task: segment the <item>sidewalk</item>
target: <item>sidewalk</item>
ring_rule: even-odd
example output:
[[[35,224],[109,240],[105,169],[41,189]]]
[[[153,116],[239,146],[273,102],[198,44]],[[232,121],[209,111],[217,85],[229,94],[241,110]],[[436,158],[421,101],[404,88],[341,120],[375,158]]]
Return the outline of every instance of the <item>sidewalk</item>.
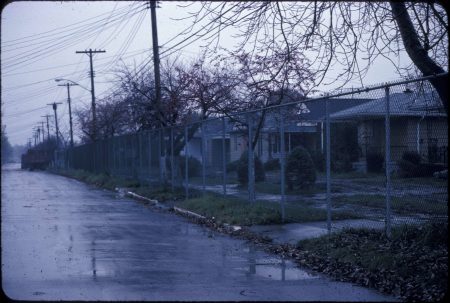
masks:
[[[326,221],[321,221],[319,222],[297,223],[291,223],[276,225],[254,225],[248,228],[254,233],[271,238],[274,243],[283,244],[288,243],[294,245],[296,245],[298,241],[322,236],[328,233]],[[360,228],[369,227],[376,229],[384,229],[384,222],[364,219],[359,219],[357,220],[344,220],[332,222],[331,231],[334,232],[347,228]]]

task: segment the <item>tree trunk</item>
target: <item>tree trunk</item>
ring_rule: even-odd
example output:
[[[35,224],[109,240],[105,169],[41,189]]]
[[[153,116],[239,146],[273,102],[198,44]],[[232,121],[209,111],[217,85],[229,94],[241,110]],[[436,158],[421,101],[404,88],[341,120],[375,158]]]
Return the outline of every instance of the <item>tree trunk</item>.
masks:
[[[413,62],[422,73],[424,76],[428,76],[436,74],[445,73],[445,70],[441,67],[431,58],[421,44],[416,31],[408,13],[404,2],[398,2],[390,1],[390,5],[392,9],[393,16],[396,21],[406,51]],[[448,73],[447,75],[430,80],[430,82],[439,94],[447,114],[448,116]]]

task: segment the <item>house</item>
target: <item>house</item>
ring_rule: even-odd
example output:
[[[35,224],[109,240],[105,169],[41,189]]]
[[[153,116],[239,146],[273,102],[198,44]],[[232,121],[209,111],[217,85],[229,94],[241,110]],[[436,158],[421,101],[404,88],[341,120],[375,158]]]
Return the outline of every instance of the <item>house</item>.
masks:
[[[437,93],[433,90],[415,92],[409,89],[402,92],[390,93],[390,128],[391,158],[393,162],[400,159],[405,151],[416,151],[426,160],[430,162],[447,164],[448,134],[448,119],[441,101]],[[351,107],[334,113],[330,116],[333,122],[356,121],[358,130],[358,144],[362,151],[360,160],[365,163],[365,158],[368,152],[376,152],[384,154],[385,146],[385,128],[386,98],[382,97],[363,104]]]
[[[288,153],[294,148],[299,145],[304,146],[312,152],[323,152],[325,139],[324,133],[325,109],[326,99],[310,99],[291,107],[284,112],[285,151]],[[279,110],[267,112],[264,125],[261,129],[259,139],[255,149],[255,155],[265,162],[271,159],[279,159],[280,157]],[[248,133],[235,127],[230,134],[230,161],[238,160],[242,153],[247,150],[247,143]],[[330,114],[359,105],[366,103],[372,100],[363,98],[333,98],[329,100],[329,112]]]
[[[230,132],[233,126],[226,121],[225,126],[225,137],[223,134],[222,119],[212,119],[204,122],[203,128],[199,125],[195,125],[198,127],[191,139],[189,140],[187,145],[188,151],[188,155],[193,157],[202,162],[202,133],[204,136],[204,140],[206,155],[206,165],[209,170],[221,170],[223,165],[223,156],[225,155],[226,163],[230,162]],[[186,149],[184,149],[180,154],[185,155]],[[225,150],[223,150],[223,142],[225,145]]]
[[[283,112],[285,140],[285,150],[287,154],[298,145],[304,146],[312,152],[323,153],[325,138],[324,134],[325,108],[326,99],[310,99],[292,106]],[[255,153],[263,162],[280,157],[279,110],[271,110],[266,112],[264,124],[261,128],[257,143],[255,147]],[[206,157],[206,165],[208,172],[218,171],[222,169],[224,155],[222,146],[223,132],[221,119],[215,119],[204,122],[203,129],[204,133]],[[226,163],[238,160],[247,149],[248,143],[248,131],[246,125],[239,127],[240,123],[227,118],[225,125],[225,155]],[[329,113],[331,114],[366,103],[373,100],[365,98],[330,98],[329,103]],[[189,155],[202,162],[202,128],[198,127],[193,136],[187,144]],[[262,114],[259,112],[254,115]]]

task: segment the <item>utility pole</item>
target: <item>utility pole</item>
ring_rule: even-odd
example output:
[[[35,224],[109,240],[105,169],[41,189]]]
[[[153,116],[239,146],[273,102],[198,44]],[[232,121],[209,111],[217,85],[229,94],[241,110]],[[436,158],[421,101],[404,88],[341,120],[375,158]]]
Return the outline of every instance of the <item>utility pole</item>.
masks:
[[[55,102],[46,105],[52,105],[52,107],[54,111],[55,120],[56,132],[56,144],[58,150],[59,144],[59,132],[57,116],[57,106],[58,104],[62,104],[61,102],[55,103],[57,102]]]
[[[49,119],[50,115],[44,115],[46,116],[42,116],[40,117],[45,117],[46,119],[47,124],[47,128],[48,140],[50,140],[49,124]]]
[[[161,92],[160,69],[160,60],[159,56],[158,35],[157,31],[156,8],[156,1],[152,0],[150,2],[151,14],[152,36],[153,52],[154,70],[156,98],[156,107],[157,115],[160,120],[161,127],[163,126],[162,123],[163,119],[162,119],[160,107],[161,101]]]
[[[93,141],[97,140],[96,139],[96,121],[95,100],[94,79],[93,62],[92,58],[94,53],[104,53],[107,51],[103,50],[94,50],[90,49],[87,51],[76,51],[76,53],[81,53],[88,54],[90,59],[90,67],[91,87],[92,108],[93,122],[93,133],[92,131]]]
[[[44,121],[39,122],[41,123],[42,135],[42,142],[44,142],[45,138],[45,134]]]
[[[37,139],[37,144],[39,144],[41,140],[40,134],[40,130],[39,126],[35,126],[33,129],[35,132]]]
[[[37,144],[37,133],[38,132],[34,131],[34,144],[35,148]]]
[[[72,120],[71,107],[70,90],[70,86],[74,86],[79,84],[71,83],[67,83],[65,84],[58,84],[58,86],[66,86],[67,88],[68,99],[69,111],[70,132],[70,142],[72,148],[74,146],[73,139],[73,135]],[[92,63],[92,60],[91,61]]]

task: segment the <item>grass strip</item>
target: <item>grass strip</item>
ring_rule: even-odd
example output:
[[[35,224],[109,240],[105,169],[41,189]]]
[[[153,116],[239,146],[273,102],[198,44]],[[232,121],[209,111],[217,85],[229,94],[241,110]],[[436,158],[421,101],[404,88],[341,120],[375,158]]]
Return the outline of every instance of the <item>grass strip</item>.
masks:
[[[442,300],[447,291],[448,271],[448,222],[441,223],[430,223],[420,226],[400,226],[392,229],[392,238],[388,239],[383,231],[364,229],[347,229],[340,232],[314,239],[301,240],[298,244],[298,248],[307,253],[308,258],[315,260],[316,265],[311,267],[320,271],[348,278],[352,281],[358,282],[370,287],[374,287],[384,292],[396,294],[407,300],[420,300],[431,301]]]
[[[422,214],[439,215],[445,216],[448,212],[448,202],[440,200],[432,195],[424,196],[406,195],[402,197],[391,197],[391,206],[393,210],[401,214],[422,213]],[[351,204],[376,208],[385,208],[386,199],[384,195],[363,195],[359,194],[357,195],[333,197],[333,204],[340,205]]]
[[[200,214],[210,218],[214,217],[217,222],[222,223],[245,225],[282,224],[280,205],[276,203],[264,201],[256,201],[250,204],[247,200],[234,197],[217,195],[215,194],[206,194],[206,195],[184,201],[177,202],[176,205],[180,207]],[[285,223],[321,221],[325,221],[327,217],[325,209],[320,209],[305,205],[292,206],[287,204],[285,208],[286,218]],[[349,212],[341,212],[335,211],[333,214],[333,220],[353,219],[361,217]]]

